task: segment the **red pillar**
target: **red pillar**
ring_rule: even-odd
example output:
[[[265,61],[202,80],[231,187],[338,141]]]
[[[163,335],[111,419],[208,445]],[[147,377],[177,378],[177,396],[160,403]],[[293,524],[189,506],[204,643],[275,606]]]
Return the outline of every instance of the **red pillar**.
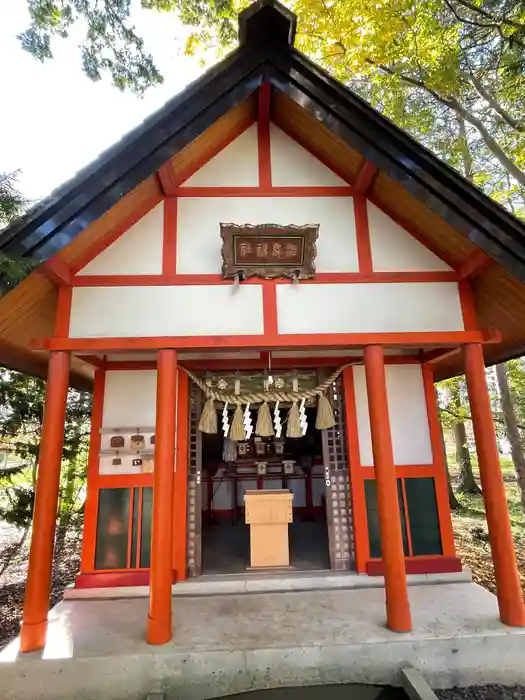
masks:
[[[382,553],[385,570],[385,583],[387,618],[387,626],[393,631],[406,632],[411,630],[411,616],[408,598],[400,514],[388,409],[386,381],[383,351],[381,346],[367,346],[364,351],[364,360],[370,420],[370,426],[375,470],[379,521]]]
[[[20,648],[22,652],[28,652],[45,647],[51,582],[55,532],[57,513],[61,463],[70,365],[69,352],[50,352],[45,403],[39,457],[32,532],[21,634]]]
[[[177,355],[174,349],[162,349],[158,351],[157,366],[157,386],[153,502],[151,550],[149,610],[147,633],[147,641],[151,644],[164,644],[172,638],[171,598],[173,549],[173,495],[175,456],[176,389],[177,377]]]
[[[463,348],[467,385],[473,426],[490,542],[494,566],[499,609],[502,622],[514,626],[525,626],[525,611],[513,543],[504,484],[501,469],[491,406],[486,379],[482,346],[478,344],[469,344]]]

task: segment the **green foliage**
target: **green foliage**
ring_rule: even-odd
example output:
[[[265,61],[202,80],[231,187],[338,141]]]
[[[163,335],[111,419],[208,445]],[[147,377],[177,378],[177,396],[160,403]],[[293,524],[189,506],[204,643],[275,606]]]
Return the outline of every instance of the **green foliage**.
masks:
[[[9,173],[0,173],[0,230],[20,216],[28,205],[27,201],[20,192],[17,187],[19,172],[11,172]],[[3,293],[27,275],[37,264],[34,260],[9,256],[0,251],[0,292]]]
[[[19,172],[4,173],[0,172],[0,229],[12,221],[22,213],[27,204],[26,200],[17,188],[17,184]]]
[[[110,75],[114,85],[121,90],[129,89],[137,94],[142,94],[146,88],[162,82],[162,77],[155,65],[152,56],[145,48],[143,39],[137,34],[130,20],[131,0],[27,0],[31,21],[30,27],[19,36],[22,47],[38,59],[42,61],[52,58],[52,37],[67,38],[74,25],[84,25],[85,35],[80,47],[83,70],[90,79],[98,82],[106,72]],[[164,3],[151,3],[159,6]]]
[[[298,16],[297,47],[367,99],[371,104],[519,217],[525,217],[525,4],[516,0],[386,0],[371,3],[366,0],[291,0],[287,4]],[[52,57],[52,38],[68,36],[73,26],[86,27],[81,47],[84,72],[95,81],[108,73],[117,87],[141,94],[147,87],[163,80],[130,20],[131,0],[27,0],[32,24],[20,37],[23,46],[41,61]],[[250,0],[140,0],[143,8],[164,12],[174,12],[182,22],[192,28],[185,48],[190,55],[199,50],[217,53],[235,47],[238,13]]]
[[[41,428],[45,397],[45,380],[4,369],[0,375],[0,438],[4,454],[7,455],[4,465],[0,467],[0,518],[20,526],[28,526],[31,522],[36,474],[41,435]],[[78,498],[84,483],[89,435],[89,423],[91,399],[89,393],[70,390],[68,396],[64,440],[61,492],[61,510],[69,513],[78,507]]]

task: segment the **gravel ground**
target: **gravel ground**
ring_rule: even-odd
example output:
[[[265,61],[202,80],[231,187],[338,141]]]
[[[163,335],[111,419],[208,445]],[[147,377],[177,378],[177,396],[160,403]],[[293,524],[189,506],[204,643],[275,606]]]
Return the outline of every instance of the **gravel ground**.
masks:
[[[24,596],[25,584],[30,537],[28,536],[24,544],[13,558],[10,566],[0,578],[0,649],[14,637],[18,634]],[[56,605],[62,598],[64,588],[72,582],[79,567],[81,538],[79,529],[71,528],[54,560],[51,598],[51,606]],[[0,523],[0,566],[9,554],[11,549],[20,538],[21,532],[15,528],[8,526],[4,523]]]
[[[475,686],[464,688],[457,687],[445,690],[439,690],[435,691],[436,695],[442,700],[525,700],[525,686],[516,686],[512,687],[494,684],[490,685]]]

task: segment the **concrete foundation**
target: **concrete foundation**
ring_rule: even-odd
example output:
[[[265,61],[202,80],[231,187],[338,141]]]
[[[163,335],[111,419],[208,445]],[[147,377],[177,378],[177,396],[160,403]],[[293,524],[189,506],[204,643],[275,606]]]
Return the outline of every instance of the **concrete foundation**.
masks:
[[[434,688],[481,683],[525,684],[525,630],[501,625],[494,596],[472,582],[410,586],[409,592],[415,631],[401,635],[385,629],[384,589],[376,588],[210,596],[174,598],[174,641],[161,647],[149,647],[144,640],[148,604],[145,598],[64,601],[51,611],[48,644],[42,653],[19,655],[17,639],[0,652],[0,680],[2,700],[141,700],[153,692],[165,692],[169,698],[199,700],[259,688],[351,682],[400,685],[400,667],[414,666]]]

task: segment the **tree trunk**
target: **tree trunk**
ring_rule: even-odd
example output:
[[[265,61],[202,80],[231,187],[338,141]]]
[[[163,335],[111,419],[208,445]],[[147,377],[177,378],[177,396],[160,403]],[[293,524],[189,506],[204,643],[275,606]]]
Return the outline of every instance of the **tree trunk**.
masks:
[[[472,469],[472,465],[467,440],[465,425],[464,421],[459,421],[454,424],[454,436],[456,448],[456,458],[457,464],[460,470],[460,482],[457,490],[463,493],[478,494],[481,492],[475,480]]]
[[[525,457],[522,444],[514,407],[512,395],[508,381],[506,364],[503,363],[496,365],[496,374],[498,385],[500,402],[506,429],[506,435],[511,447],[511,453],[516,475],[518,486],[520,490],[522,507],[525,511]]]
[[[466,179],[473,181],[473,160],[469,145],[465,122],[462,117],[458,116],[458,122],[460,142],[461,155],[463,163],[463,173]]]
[[[449,467],[445,441],[443,427],[443,426],[440,420],[440,425],[442,444],[445,465],[447,480],[448,496],[449,504],[450,509],[454,511],[460,510],[461,506],[455,495],[452,485]]]

